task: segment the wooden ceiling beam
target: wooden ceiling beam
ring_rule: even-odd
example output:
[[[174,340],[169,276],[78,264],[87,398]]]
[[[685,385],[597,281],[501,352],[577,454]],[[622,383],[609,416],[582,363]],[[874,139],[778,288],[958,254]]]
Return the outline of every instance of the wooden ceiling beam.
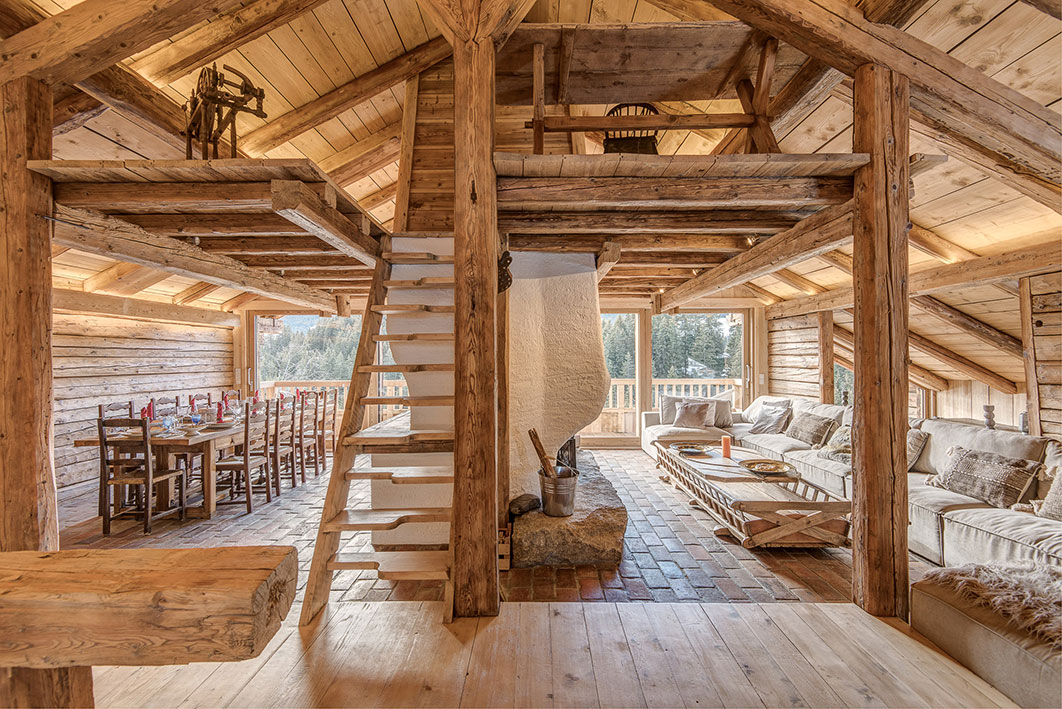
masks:
[[[324,201],[306,184],[298,181],[274,180],[271,185],[273,211],[287,219],[340,252],[370,266],[374,265],[380,250],[379,243],[346,216]]]
[[[792,271],[786,268],[781,268],[771,273],[770,275],[785,284],[808,295],[812,295],[825,292],[827,289]]]
[[[606,241],[596,257],[597,278],[598,284],[607,276],[609,272],[620,260],[622,251],[620,244],[614,241]]]
[[[497,181],[498,212],[551,207],[559,209],[588,205],[597,208],[709,209],[774,207],[772,208],[827,206],[846,202],[852,197],[852,179],[845,177],[742,178],[705,177],[690,178],[674,177],[587,177],[569,178],[499,177]]]
[[[337,254],[339,253],[329,244],[317,238],[306,235],[297,237],[201,237],[188,242],[205,251],[239,257],[245,254],[272,254],[279,255],[283,254],[294,255]],[[344,255],[345,258],[350,259],[350,255]]]
[[[1018,387],[1014,382],[983,366],[964,357],[918,333],[910,332],[908,334],[910,348],[923,354],[929,356],[977,381],[1005,394],[1018,394]]]
[[[239,260],[250,267],[266,269],[283,272],[285,275],[305,270],[319,270],[326,269],[347,270],[358,264],[348,257],[338,254],[251,254],[241,255]]]
[[[947,379],[925,368],[913,363],[908,363],[908,374],[911,381],[918,386],[934,391],[945,391],[950,388],[951,382]],[[854,365],[852,361],[852,353],[848,350],[841,349],[835,353],[834,358],[835,363],[854,373]]]
[[[539,212],[535,211],[517,211],[498,214],[499,231],[511,234],[638,234],[653,233],[770,235],[786,230],[814,212],[805,210],[722,210],[705,211],[684,210],[672,211],[632,211],[628,210],[562,211]]]
[[[1057,0],[1021,0],[1025,3],[1036,9],[1057,19],[1062,20],[1062,3]]]
[[[173,182],[131,183],[60,182],[54,184],[54,201],[73,207],[97,210],[106,213],[156,214],[173,213],[182,215],[173,219],[180,222],[186,214],[205,213],[211,214],[256,212],[267,214],[273,212],[273,191],[271,182]],[[332,187],[323,183],[304,183],[308,189],[324,198]]]
[[[931,296],[923,295],[910,298],[911,305],[921,311],[931,315],[966,334],[1007,354],[1020,358],[1024,355],[1021,340],[985,323]]]
[[[126,0],[117,3],[112,0],[86,0],[19,32],[0,43],[0,84],[27,74],[48,83],[76,83],[125,58],[149,47],[238,4],[238,0],[215,0],[209,4],[198,0]]]
[[[173,214],[150,214],[125,214],[120,218],[158,235],[174,237],[245,236],[302,236],[306,234],[304,230],[281,216],[271,213],[267,214],[251,213]]]
[[[345,186],[365,177],[398,160],[401,147],[401,123],[398,122],[372,134],[348,147],[322,160],[318,164],[338,185]]]
[[[982,285],[998,281],[1042,273],[1062,268],[1062,253],[1058,248],[1058,243],[1054,241],[994,256],[980,257],[959,263],[923,270],[909,275],[908,282],[909,295],[915,295],[973,285]],[[818,295],[784,301],[768,308],[767,317],[772,318],[788,317],[826,310],[835,310],[851,307],[853,303],[853,290],[849,286],[828,291]]]
[[[228,313],[210,309],[175,305],[146,300],[61,289],[52,289],[52,310],[60,312],[86,313],[116,316],[126,318],[232,328],[240,325],[240,319]]]
[[[709,113],[685,115],[664,113],[653,115],[608,116],[546,116],[543,120],[544,132],[597,132],[627,130],[707,130],[730,127],[751,126],[755,121],[755,116],[744,113]],[[533,121],[527,121],[524,128],[533,128]]]
[[[335,299],[327,294],[264,271],[250,268],[243,263],[222,255],[212,254],[178,240],[152,234],[119,219],[88,210],[71,208],[58,204],[54,207],[54,226],[53,241],[79,250],[120,259],[127,262],[152,267],[166,272],[330,312],[335,310]]]
[[[726,261],[725,255],[708,253],[673,251],[637,251],[624,249],[622,254],[621,265],[633,267],[642,266],[679,267],[686,266],[696,268],[703,268],[718,265]]]
[[[394,182],[356,201],[365,211],[371,211],[385,203],[396,198],[398,183]]]
[[[718,267],[664,293],[661,299],[661,309],[672,310],[691,301],[769,274],[850,242],[852,238],[852,205],[850,201],[821,211],[809,217],[787,231],[766,240],[725,262]]]
[[[385,91],[411,78],[449,56],[452,51],[444,38],[439,37],[423,44],[302,106],[297,107],[244,136],[241,142],[246,150],[259,154],[267,152]]]
[[[748,247],[747,239],[743,237],[694,234],[628,234],[608,235],[509,235],[509,248],[516,251],[597,252],[607,243],[612,242],[626,250],[651,251],[679,251],[686,250],[707,253],[733,254],[745,251]]]
[[[200,281],[192,285],[173,296],[173,304],[178,305],[187,304],[201,299],[219,289],[220,285]]]
[[[747,23],[852,76],[859,65],[876,63],[902,72],[910,78],[912,115],[922,122],[949,133],[988,159],[996,160],[1005,170],[1033,175],[1058,191],[1062,171],[1059,147],[1062,137],[1056,113],[927,43],[890,26],[876,24],[864,18],[860,12],[840,0],[717,0],[716,5]]]
[[[171,274],[151,267],[130,263],[120,262],[84,280],[81,288],[86,292],[107,292],[114,295],[131,296],[169,278]]]
[[[162,84],[169,84],[222,57],[229,52],[291,21],[322,4],[326,0],[258,0],[216,16],[209,22],[168,42],[160,43],[157,49],[132,63],[133,70],[152,81]]]
[[[83,126],[90,121],[106,112],[110,107],[92,96],[70,86],[63,96],[57,91],[53,96],[53,121],[52,128],[53,136],[65,134]]]

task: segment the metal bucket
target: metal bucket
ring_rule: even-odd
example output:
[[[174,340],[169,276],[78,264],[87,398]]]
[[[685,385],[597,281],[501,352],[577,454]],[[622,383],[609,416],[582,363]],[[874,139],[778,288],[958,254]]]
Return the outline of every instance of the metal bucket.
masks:
[[[578,478],[578,470],[574,476],[555,478],[545,475],[540,468],[539,473],[540,490],[543,510],[547,516],[560,517],[571,516],[574,511],[575,498]]]

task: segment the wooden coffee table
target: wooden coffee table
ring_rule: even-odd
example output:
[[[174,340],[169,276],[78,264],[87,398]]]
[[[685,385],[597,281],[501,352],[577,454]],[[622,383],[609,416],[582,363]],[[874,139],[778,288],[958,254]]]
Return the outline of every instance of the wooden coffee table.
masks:
[[[683,455],[669,448],[675,441],[655,443],[658,450],[658,466],[665,474],[661,477],[690,496],[692,504],[702,509],[721,525],[723,531],[747,548],[768,547],[816,547],[847,546],[850,525],[851,503],[801,479],[797,472],[762,475],[751,472],[740,466],[739,461],[764,458],[758,452],[733,446],[730,459],[723,458],[716,446],[704,457]]]

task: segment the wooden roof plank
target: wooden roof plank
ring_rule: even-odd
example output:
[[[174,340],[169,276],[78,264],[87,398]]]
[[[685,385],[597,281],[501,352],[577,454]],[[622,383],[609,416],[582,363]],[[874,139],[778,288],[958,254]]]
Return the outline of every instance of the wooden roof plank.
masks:
[[[494,158],[498,177],[569,177],[624,176],[711,177],[835,177],[850,176],[870,159],[866,153],[836,154],[747,154],[718,156],[712,155],[646,155],[624,154],[594,155],[525,155],[497,152]]]

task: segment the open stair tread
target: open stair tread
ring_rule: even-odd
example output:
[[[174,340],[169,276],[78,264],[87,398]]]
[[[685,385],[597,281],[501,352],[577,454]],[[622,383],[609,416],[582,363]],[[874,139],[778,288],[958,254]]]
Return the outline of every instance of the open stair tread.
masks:
[[[441,395],[439,396],[387,396],[365,397],[361,400],[363,405],[387,405],[412,406],[450,406],[454,405],[454,396]]]
[[[392,264],[429,264],[452,265],[454,262],[453,256],[435,254],[427,252],[384,252],[380,255],[384,260]]]
[[[436,288],[442,289],[447,288],[453,288],[455,284],[455,280],[451,277],[425,277],[421,278],[408,280],[389,280],[384,283],[384,287],[397,289]]]
[[[328,562],[328,569],[335,570],[360,569],[375,569],[379,578],[387,580],[445,580],[449,579],[450,554],[446,551],[396,551],[394,552],[339,552]]]
[[[372,306],[372,311],[377,313],[386,314],[427,313],[455,313],[455,306],[451,305],[409,304],[392,304],[390,305],[376,305]]]
[[[453,469],[449,466],[390,466],[383,468],[356,468],[345,473],[348,480],[388,480],[396,484],[448,484],[453,482]]]
[[[454,364],[450,363],[428,363],[426,364],[403,364],[381,365],[367,365],[358,367],[358,371],[364,373],[406,373],[429,372],[450,372],[454,371]]]
[[[378,342],[454,342],[454,334],[452,333],[417,333],[395,334],[387,334],[374,336],[373,341]]]
[[[410,414],[406,412],[348,436],[342,441],[348,445],[367,445],[400,444],[414,442],[444,441],[451,442],[455,439],[453,430],[433,429],[410,429]]]
[[[325,523],[325,532],[354,531],[374,531],[394,529],[404,524],[438,522],[448,522],[452,516],[450,508],[373,509],[372,509],[371,508],[345,509]]]

